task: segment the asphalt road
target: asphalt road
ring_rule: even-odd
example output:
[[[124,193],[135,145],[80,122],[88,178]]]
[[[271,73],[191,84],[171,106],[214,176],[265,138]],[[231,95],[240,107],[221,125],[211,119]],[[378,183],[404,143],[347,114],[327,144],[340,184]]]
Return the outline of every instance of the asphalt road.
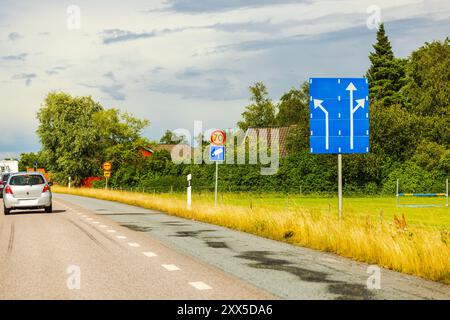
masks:
[[[55,213],[19,213],[9,216],[0,216],[0,299],[229,299],[450,299],[450,287],[445,285],[382,269],[380,275],[380,289],[367,289],[370,266],[337,256],[270,240],[212,225],[175,217],[159,212],[112,202],[66,195],[55,195],[54,205]]]
[[[0,299],[267,299],[273,296],[179,251],[167,247],[163,244],[141,233],[122,226],[105,216],[99,215],[94,211],[57,200],[54,203],[55,214],[46,214],[41,211],[17,213],[9,216],[0,215]]]

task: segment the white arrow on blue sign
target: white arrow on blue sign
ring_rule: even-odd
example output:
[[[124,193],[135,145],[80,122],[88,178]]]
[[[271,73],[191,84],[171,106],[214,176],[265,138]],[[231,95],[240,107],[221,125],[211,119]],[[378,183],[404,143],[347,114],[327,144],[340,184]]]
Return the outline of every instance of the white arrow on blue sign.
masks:
[[[210,148],[210,161],[224,161],[225,157],[225,147],[223,146],[217,146],[211,145]]]
[[[310,152],[314,154],[324,154],[369,153],[369,115],[368,82],[366,78],[310,78]]]

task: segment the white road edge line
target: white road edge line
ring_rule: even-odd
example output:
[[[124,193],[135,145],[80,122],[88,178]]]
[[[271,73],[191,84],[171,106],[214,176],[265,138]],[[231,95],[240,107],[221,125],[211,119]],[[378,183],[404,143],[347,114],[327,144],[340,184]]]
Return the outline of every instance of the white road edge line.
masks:
[[[213,288],[203,282],[189,282],[189,286],[190,285],[196,289],[199,290],[210,290]]]
[[[176,266],[177,265],[169,264],[162,264],[161,266],[167,270],[168,271],[177,271],[181,269]]]

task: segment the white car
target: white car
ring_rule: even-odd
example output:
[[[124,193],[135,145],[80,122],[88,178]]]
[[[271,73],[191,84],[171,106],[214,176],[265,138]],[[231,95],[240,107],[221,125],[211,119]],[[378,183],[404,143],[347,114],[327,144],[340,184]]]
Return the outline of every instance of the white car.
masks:
[[[22,210],[45,209],[45,212],[52,213],[52,195],[50,185],[42,174],[37,172],[30,172],[26,173],[19,173],[11,174],[3,189],[3,194],[4,212],[6,216],[13,210]]]

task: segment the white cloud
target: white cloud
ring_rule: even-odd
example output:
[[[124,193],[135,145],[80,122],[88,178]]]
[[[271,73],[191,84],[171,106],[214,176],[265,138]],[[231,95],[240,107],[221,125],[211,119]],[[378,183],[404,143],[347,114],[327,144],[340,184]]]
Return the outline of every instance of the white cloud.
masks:
[[[265,80],[274,99],[292,86],[297,86],[311,75],[362,75],[368,64],[367,56],[375,37],[374,31],[366,29],[367,7],[374,4],[379,6],[396,53],[404,56],[428,40],[445,38],[449,26],[450,4],[446,1],[397,0],[282,1],[268,0],[237,0],[203,1],[196,0],[142,1],[96,1],[80,0],[76,1],[81,10],[81,29],[67,30],[66,4],[49,0],[34,2],[3,0],[0,9],[0,90],[5,93],[2,97],[2,116],[21,115],[21,123],[5,124],[8,138],[0,137],[0,153],[40,148],[35,133],[37,125],[35,115],[47,93],[54,90],[63,90],[75,95],[91,95],[106,107],[118,107],[150,119],[152,124],[147,134],[158,141],[165,128],[191,127],[194,120],[203,120],[211,127],[229,127],[236,123],[247,102],[247,87],[256,81]]]

